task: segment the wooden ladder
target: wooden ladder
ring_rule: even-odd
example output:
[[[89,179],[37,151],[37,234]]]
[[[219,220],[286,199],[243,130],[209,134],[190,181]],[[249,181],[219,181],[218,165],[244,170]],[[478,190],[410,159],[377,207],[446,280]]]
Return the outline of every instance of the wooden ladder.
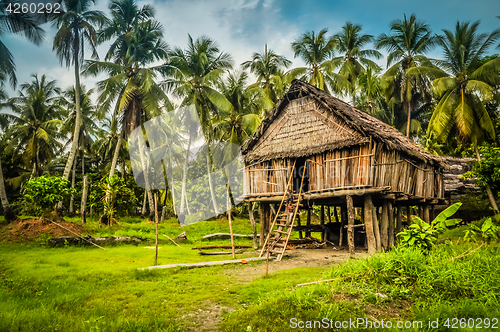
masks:
[[[300,189],[297,197],[293,196],[293,202],[295,208],[293,213],[288,213],[286,205],[284,203],[287,196],[288,188],[290,187],[295,165],[295,162],[287,186],[284,195],[273,222],[270,228],[259,257],[262,257],[276,255],[276,261],[281,261],[282,258],[287,246],[298,212],[304,176],[306,167],[304,167]]]

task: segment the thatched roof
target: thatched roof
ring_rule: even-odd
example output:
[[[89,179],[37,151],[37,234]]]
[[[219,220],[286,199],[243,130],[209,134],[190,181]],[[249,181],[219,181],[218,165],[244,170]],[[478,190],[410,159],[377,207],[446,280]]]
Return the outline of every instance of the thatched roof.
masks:
[[[384,144],[389,150],[397,150],[409,156],[444,168],[443,159],[432,155],[394,128],[317,88],[299,80],[294,80],[288,92],[275,106],[261,124],[255,133],[243,144],[242,149],[244,157],[247,162],[253,162],[281,158],[291,158],[311,155],[355,145],[366,143],[372,138],[375,142]],[[297,110],[290,112],[292,108]]]

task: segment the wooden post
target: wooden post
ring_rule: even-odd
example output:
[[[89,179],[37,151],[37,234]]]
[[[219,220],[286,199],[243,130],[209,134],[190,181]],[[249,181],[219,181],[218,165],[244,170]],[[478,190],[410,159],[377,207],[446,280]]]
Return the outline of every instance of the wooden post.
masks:
[[[235,257],[235,253],[234,240],[232,224],[232,205],[230,196],[229,187],[227,187],[227,211],[228,221],[230,230],[231,244],[232,250],[232,254],[233,260]]]
[[[347,223],[347,214],[346,207],[347,206],[343,205],[341,207],[341,221],[339,239],[339,247],[342,247],[343,243],[343,239],[344,227]]]
[[[418,205],[418,215],[420,219],[424,220],[424,214],[422,205]]]
[[[327,206],[328,224],[329,223],[330,225],[331,221],[331,215],[330,206]]]
[[[407,208],[407,222],[408,226],[412,224],[411,213],[411,206],[408,205]]]
[[[320,214],[320,225],[322,230],[321,231],[321,242],[324,242],[325,240],[325,228],[324,224],[325,220],[325,209],[324,205],[321,205]]]
[[[254,208],[254,206],[253,202],[249,202],[248,204],[249,218],[252,226],[253,236],[253,247],[254,249],[258,249],[256,225],[253,212]]]
[[[430,219],[433,220],[434,220],[436,216],[435,213],[435,205],[433,205],[431,206]]]
[[[86,207],[88,192],[88,178],[86,174],[83,179],[82,199],[81,202],[81,215],[82,223],[86,223]]]
[[[389,237],[388,233],[389,225],[388,208],[387,201],[384,200],[384,201],[382,205],[382,211],[381,216],[380,229],[381,245],[384,250],[387,250],[388,248]]]
[[[297,213],[297,219],[296,217],[297,222],[297,226],[301,226],[300,215],[301,214]],[[303,235],[302,230],[300,230],[298,231],[299,235],[299,239],[302,239],[303,237]]]
[[[376,253],[376,241],[374,233],[373,216],[373,206],[372,199],[371,195],[367,194],[364,197],[364,219],[366,235],[368,251],[370,255]]]
[[[354,210],[352,197],[348,195],[346,195],[347,214],[348,216],[348,227],[347,236],[348,240],[349,252],[350,256],[353,257],[355,253],[354,236]]]
[[[381,252],[382,251],[381,244],[380,229],[377,214],[376,210],[377,208],[376,207],[372,209],[373,220],[373,224],[374,232],[376,243],[376,248],[377,252]]]
[[[310,227],[311,223],[311,211],[310,207],[307,211],[307,217],[306,226],[309,227]],[[305,237],[310,237],[311,235],[310,229],[308,228],[305,232]]]
[[[397,211],[397,218],[396,231],[396,235],[402,231],[402,226],[403,208],[402,206],[398,206],[396,207]]]
[[[394,235],[395,224],[394,211],[393,207],[392,202],[389,201],[387,204],[388,206],[388,212],[389,224],[388,233],[389,231],[388,238],[388,247],[389,249],[393,247],[395,242],[395,233]]]
[[[263,246],[267,235],[266,228],[267,211],[266,210],[268,203],[265,203],[261,202],[260,205],[259,218],[260,216],[260,238],[259,242],[261,247]]]
[[[157,201],[157,193],[155,193],[154,196],[154,201],[155,227],[155,234],[156,232],[155,241],[155,247],[156,251],[155,258],[155,266],[157,265],[158,253],[158,220]]]
[[[428,203],[423,206],[423,219],[426,223],[430,224],[431,220],[430,219],[430,211]]]
[[[339,222],[339,218],[337,208],[337,206],[332,207],[334,208],[334,214],[335,220],[338,224]]]

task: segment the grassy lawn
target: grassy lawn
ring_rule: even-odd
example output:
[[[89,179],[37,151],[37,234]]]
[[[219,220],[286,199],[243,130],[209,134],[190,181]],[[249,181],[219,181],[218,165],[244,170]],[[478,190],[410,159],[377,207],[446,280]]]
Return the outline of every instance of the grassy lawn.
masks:
[[[395,250],[365,259],[350,260],[340,265],[283,269],[265,276],[265,263],[251,262],[244,264],[193,269],[178,268],[161,270],[138,270],[154,263],[154,251],[143,247],[153,243],[154,225],[146,221],[127,220],[111,229],[98,228],[95,222],[88,223],[83,231],[95,235],[136,235],[149,239],[146,244],[109,246],[106,251],[90,246],[52,248],[35,243],[27,244],[0,244],[0,331],[290,331],[290,318],[302,320],[365,318],[373,320],[426,320],[430,319],[500,317],[500,248],[496,245],[487,245],[469,255],[454,260],[468,249],[475,249],[479,244],[441,244],[427,255],[418,252]],[[215,232],[227,232],[227,221],[208,221],[181,228],[172,219],[160,226],[160,234],[164,233],[172,237],[186,230],[189,242],[178,248],[165,239],[160,242],[159,264],[182,263],[227,259],[231,256],[200,256],[191,246],[218,244],[228,244],[230,240],[201,241],[203,235]],[[235,233],[250,234],[248,219],[235,219]],[[325,278],[335,278],[333,282],[295,288],[298,283],[314,281]],[[442,235],[449,238],[459,238],[464,230],[457,229]],[[250,239],[238,239],[237,244],[251,245]],[[253,249],[237,258],[255,256]]]

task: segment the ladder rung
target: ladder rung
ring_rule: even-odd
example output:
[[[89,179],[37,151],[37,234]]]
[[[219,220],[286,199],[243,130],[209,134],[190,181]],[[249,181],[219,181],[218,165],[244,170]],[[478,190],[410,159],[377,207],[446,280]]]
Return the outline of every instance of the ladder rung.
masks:
[[[286,234],[289,232],[287,231],[278,230],[274,231],[282,234]]]
[[[278,224],[277,222],[276,226],[287,227],[287,225],[285,224]]]
[[[268,251],[271,253],[275,253],[280,254],[282,253],[282,250],[273,249]]]
[[[279,242],[274,245],[277,246],[284,247],[284,243],[281,243]]]

